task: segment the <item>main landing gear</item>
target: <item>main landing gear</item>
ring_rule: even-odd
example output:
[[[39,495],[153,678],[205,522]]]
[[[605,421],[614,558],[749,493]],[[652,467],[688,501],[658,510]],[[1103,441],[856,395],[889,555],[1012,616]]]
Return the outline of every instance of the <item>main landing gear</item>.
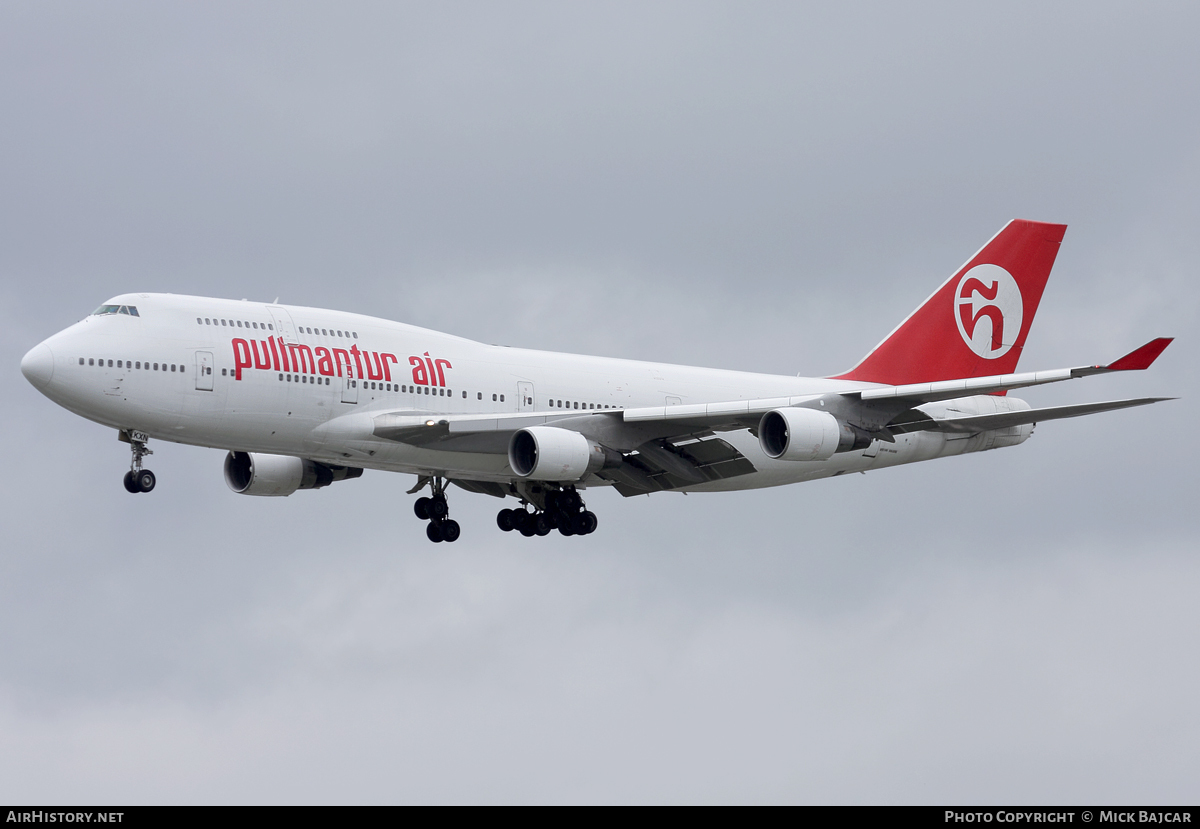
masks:
[[[556,490],[546,491],[544,498],[545,509],[531,512],[526,509],[504,509],[497,514],[497,526],[505,532],[516,530],[527,537],[548,535],[555,528],[564,536],[591,534],[597,528],[598,520],[594,513],[587,510],[575,488],[571,486]]]
[[[426,532],[428,539],[433,542],[454,542],[459,538],[461,530],[458,522],[448,518],[448,505],[445,493],[445,480],[436,476],[430,482],[432,496],[418,498],[414,505],[414,513],[420,519],[429,521]]]
[[[131,431],[123,431],[119,433],[119,438],[130,443],[132,458],[130,471],[125,474],[123,482],[126,490],[131,493],[147,493],[154,489],[156,482],[156,478],[153,472],[142,467],[143,457],[154,453],[147,446],[147,436],[142,433]]]

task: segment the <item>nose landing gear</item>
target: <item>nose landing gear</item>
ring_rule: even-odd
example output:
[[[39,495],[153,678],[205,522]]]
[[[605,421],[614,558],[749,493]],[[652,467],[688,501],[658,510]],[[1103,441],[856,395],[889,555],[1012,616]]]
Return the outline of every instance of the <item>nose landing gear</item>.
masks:
[[[434,543],[457,541],[461,531],[458,522],[448,518],[448,505],[445,493],[445,480],[439,477],[435,477],[430,480],[432,496],[418,498],[414,505],[414,514],[420,519],[429,521],[426,531],[427,538]]]
[[[125,474],[123,482],[126,490],[131,493],[140,493],[152,491],[156,484],[156,477],[152,471],[143,468],[143,458],[154,453],[147,446],[148,436],[144,433],[132,430],[121,430],[118,435],[119,439],[130,443],[132,455],[130,471]]]

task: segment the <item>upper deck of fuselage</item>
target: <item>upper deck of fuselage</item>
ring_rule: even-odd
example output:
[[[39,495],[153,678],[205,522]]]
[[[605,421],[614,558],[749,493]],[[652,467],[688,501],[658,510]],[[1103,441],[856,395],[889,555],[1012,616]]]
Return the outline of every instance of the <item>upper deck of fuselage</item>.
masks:
[[[400,322],[352,312],[286,304],[161,293],[128,293],[109,298],[101,306],[135,306],[144,325],[161,336],[170,336],[176,330],[185,338],[193,340],[197,325],[228,329],[224,333],[239,331],[244,336],[288,335],[286,330],[279,330],[273,317],[283,311],[295,327],[297,336],[316,336],[315,327],[344,332],[340,338],[353,340],[364,331],[435,337],[441,341],[456,341],[466,344],[481,345],[468,339]]]
[[[456,368],[502,373],[514,378],[574,387],[602,384],[681,399],[685,402],[838,392],[874,387],[869,383],[750,372],[494,345],[397,321],[351,312],[304,306],[163,293],[126,293],[109,298],[99,306],[137,307],[137,315],[91,314],[71,329],[92,338],[150,338],[187,347],[213,347],[231,350],[233,340],[281,338],[303,344],[347,347],[358,344],[375,349],[393,350],[399,355],[431,353],[449,360]]]

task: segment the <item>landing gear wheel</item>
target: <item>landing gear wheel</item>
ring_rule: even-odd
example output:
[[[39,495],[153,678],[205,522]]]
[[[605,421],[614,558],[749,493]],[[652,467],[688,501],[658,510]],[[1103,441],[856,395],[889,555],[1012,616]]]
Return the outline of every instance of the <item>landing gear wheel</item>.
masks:
[[[509,532],[516,528],[516,517],[513,510],[509,509],[502,509],[497,515],[497,525],[502,531]]]
[[[448,482],[440,476],[421,477],[417,485],[409,494],[414,493],[427,485],[431,485],[431,495],[427,497],[420,497],[413,503],[413,511],[418,519],[430,521],[426,529],[427,538],[433,543],[453,542],[459,538],[461,532],[459,524],[455,521],[448,519],[448,505],[445,495],[445,487]]]
[[[536,534],[537,529],[535,516],[531,513],[522,513],[518,512],[519,522],[517,525],[519,532],[526,537],[531,537]]]
[[[130,444],[132,458],[129,472],[125,475],[124,486],[129,493],[149,492],[154,488],[156,481],[154,474],[142,466],[144,458],[154,453],[146,444],[148,437],[143,433],[134,430],[120,429],[118,438]]]
[[[583,528],[580,533],[585,535],[593,533],[596,529],[598,525],[598,520],[595,514],[590,511],[585,511],[580,516],[582,520],[580,523]]]

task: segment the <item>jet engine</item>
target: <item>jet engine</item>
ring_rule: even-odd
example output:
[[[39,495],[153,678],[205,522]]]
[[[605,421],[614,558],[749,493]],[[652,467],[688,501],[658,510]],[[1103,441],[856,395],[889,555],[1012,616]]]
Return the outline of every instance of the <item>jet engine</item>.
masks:
[[[229,489],[239,494],[262,496],[287,496],[299,489],[319,489],[335,481],[361,477],[363,470],[359,468],[329,465],[291,456],[230,451],[224,462],[224,476]]]
[[[772,459],[794,461],[821,461],[829,459],[836,453],[865,448],[870,445],[872,438],[864,431],[838,420],[830,413],[812,409],[788,407],[770,411],[763,415],[759,425],[759,441],[763,452]]]
[[[520,477],[546,481],[578,481],[590,473],[609,465],[620,463],[620,455],[574,431],[553,426],[533,426],[516,431],[509,442],[508,457],[510,466]]]

